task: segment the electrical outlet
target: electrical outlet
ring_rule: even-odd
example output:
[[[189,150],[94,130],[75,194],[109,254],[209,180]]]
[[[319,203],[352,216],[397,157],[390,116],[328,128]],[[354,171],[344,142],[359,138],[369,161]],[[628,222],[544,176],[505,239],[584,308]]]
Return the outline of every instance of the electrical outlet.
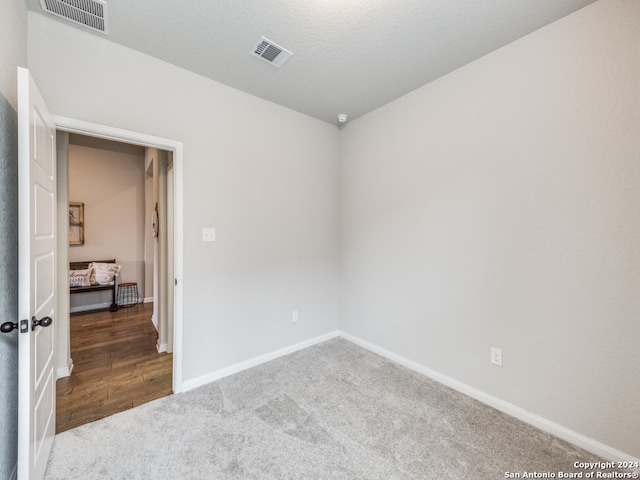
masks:
[[[299,315],[298,311],[293,311],[292,316],[292,322],[293,324],[297,323],[299,319]]]
[[[492,347],[491,350],[491,355],[490,360],[492,364],[502,367],[502,350],[498,348]]]

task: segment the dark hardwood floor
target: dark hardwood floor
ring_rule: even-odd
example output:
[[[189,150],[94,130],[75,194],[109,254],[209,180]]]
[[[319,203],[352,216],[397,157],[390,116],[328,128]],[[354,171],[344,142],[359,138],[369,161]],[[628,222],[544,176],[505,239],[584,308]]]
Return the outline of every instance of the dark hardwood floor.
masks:
[[[71,336],[71,355],[74,365],[71,376],[57,380],[56,432],[59,433],[131,408],[172,393],[172,354],[158,354],[156,349],[157,333],[151,321],[153,304],[147,303],[128,308],[122,308],[117,312],[100,312],[72,315],[70,320]]]

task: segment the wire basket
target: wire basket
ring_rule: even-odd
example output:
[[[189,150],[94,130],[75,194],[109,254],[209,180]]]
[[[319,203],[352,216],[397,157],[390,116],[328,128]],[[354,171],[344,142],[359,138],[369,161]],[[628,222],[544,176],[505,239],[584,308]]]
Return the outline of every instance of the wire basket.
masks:
[[[139,301],[139,295],[137,286],[137,282],[125,282],[127,283],[122,283],[118,286],[117,301],[117,305],[120,307],[130,307],[136,305]]]

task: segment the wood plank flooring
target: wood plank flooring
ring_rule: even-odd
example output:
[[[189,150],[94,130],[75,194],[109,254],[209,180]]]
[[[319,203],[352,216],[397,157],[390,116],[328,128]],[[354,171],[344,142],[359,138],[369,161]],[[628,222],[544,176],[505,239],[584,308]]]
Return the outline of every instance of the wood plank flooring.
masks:
[[[71,376],[57,380],[56,432],[59,433],[131,408],[172,393],[172,354],[158,354],[156,349],[157,333],[151,321],[153,304],[147,303],[128,308],[122,308],[117,312],[100,312],[72,315],[70,320],[71,328],[71,355],[74,365]]]

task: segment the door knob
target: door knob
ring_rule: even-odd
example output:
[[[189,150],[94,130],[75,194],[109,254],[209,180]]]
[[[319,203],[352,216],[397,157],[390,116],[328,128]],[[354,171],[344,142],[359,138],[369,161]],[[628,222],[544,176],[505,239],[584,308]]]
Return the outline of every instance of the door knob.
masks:
[[[0,325],[0,331],[3,333],[9,333],[13,330],[18,328],[18,323],[10,322],[5,322]]]
[[[22,320],[18,323],[10,322],[6,322],[0,325],[0,331],[3,333],[9,333],[15,329],[19,328],[21,333],[28,333],[28,320]]]
[[[22,320],[19,324],[12,322],[6,322],[0,325],[0,333],[9,333],[16,329],[20,326],[20,333],[28,333],[28,320]],[[44,317],[39,320],[32,316],[31,323],[31,330],[35,330],[36,326],[46,327],[50,326],[54,320],[50,317]]]
[[[34,317],[32,317],[32,325],[31,329],[34,330],[37,326],[46,327],[50,326],[54,320],[50,317],[42,317],[44,318],[38,320]]]

